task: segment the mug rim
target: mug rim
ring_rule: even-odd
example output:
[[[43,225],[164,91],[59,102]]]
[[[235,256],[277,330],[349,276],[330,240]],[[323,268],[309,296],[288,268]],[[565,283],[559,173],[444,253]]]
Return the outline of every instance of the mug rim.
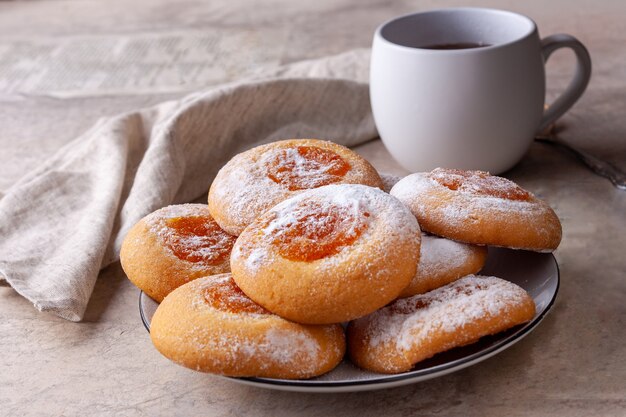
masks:
[[[469,54],[490,51],[509,46],[526,40],[534,36],[538,31],[537,26],[533,19],[523,14],[506,10],[492,8],[474,7],[448,7],[444,8],[431,9],[400,15],[387,20],[378,26],[374,34],[374,39],[382,42],[387,45],[406,52],[436,54]],[[393,42],[382,35],[382,31],[388,26],[402,19],[418,15],[433,14],[445,12],[463,12],[465,11],[478,11],[484,13],[506,15],[513,17],[520,18],[530,24],[529,30],[514,39],[509,41],[481,47],[468,49],[453,49],[439,50],[408,46]]]

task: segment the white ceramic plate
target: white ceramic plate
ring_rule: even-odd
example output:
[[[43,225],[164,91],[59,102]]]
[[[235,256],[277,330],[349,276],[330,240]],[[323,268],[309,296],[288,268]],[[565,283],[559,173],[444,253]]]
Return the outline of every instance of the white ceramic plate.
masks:
[[[279,390],[309,392],[338,392],[361,391],[389,388],[422,381],[451,373],[480,362],[504,350],[520,340],[538,325],[552,307],[558,291],[559,283],[559,274],[558,265],[552,254],[537,253],[496,248],[490,248],[487,262],[480,274],[491,275],[506,279],[524,288],[533,298],[536,304],[536,314],[532,321],[496,335],[482,338],[474,344],[444,352],[417,364],[413,370],[401,374],[387,375],[362,370],[354,366],[346,359],[334,370],[320,377],[306,380],[291,380],[264,378],[228,378],[240,383]],[[141,292],[139,305],[142,320],[149,332],[151,319],[158,305],[155,301]]]

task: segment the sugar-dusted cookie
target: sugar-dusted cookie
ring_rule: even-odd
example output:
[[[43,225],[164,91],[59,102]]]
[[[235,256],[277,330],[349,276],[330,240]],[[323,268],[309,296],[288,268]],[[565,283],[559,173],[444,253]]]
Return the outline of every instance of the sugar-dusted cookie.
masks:
[[[474,274],[480,271],[484,265],[487,257],[487,247],[467,244],[432,235],[422,234],[420,257],[416,275],[408,286],[399,294],[402,298],[424,293],[440,287],[466,275]]]
[[[229,376],[250,376],[275,378],[300,379],[316,376],[330,371],[342,360],[345,350],[345,337],[341,325],[327,325],[321,326],[296,324],[271,313],[248,298],[235,284],[229,273],[197,279],[180,287],[168,295],[158,307],[151,321],[151,338],[156,348],[166,357],[181,365],[195,370]]]
[[[411,212],[397,199],[379,189],[361,185],[344,185],[325,186],[299,194],[275,206],[248,226],[238,238],[233,250],[231,265],[234,280],[249,297],[270,311],[295,322],[319,324],[344,322],[372,312],[395,299],[415,275],[419,256],[420,232],[418,224]]]
[[[195,278],[230,271],[230,253],[236,238],[223,231],[210,215],[206,205],[198,204],[172,205],[158,210],[145,217],[130,230],[122,245],[120,256],[122,266],[129,279],[154,300],[160,301],[175,288]]]
[[[208,199],[210,212],[223,229],[232,234],[239,235],[248,224],[276,204],[303,191],[331,184],[362,184],[382,188],[382,182],[376,170],[363,158],[348,148],[331,142],[313,139],[291,139],[259,146],[237,155],[228,162],[218,173],[210,188]]]
[[[549,205],[509,180],[480,171],[466,171],[438,168],[428,173],[416,173],[403,178],[392,188],[391,193],[409,207],[418,220],[422,229],[433,234],[468,243],[483,245],[489,245],[546,252],[556,249],[560,242],[562,233],[559,219]]]
[[[494,334],[531,320],[535,313],[535,304],[531,297],[520,287],[501,278],[469,275],[443,287],[424,294],[398,300],[370,315],[349,323],[347,334],[350,358],[356,364],[365,369],[383,373],[396,373],[408,371],[417,363],[440,352],[472,343],[484,336]]]

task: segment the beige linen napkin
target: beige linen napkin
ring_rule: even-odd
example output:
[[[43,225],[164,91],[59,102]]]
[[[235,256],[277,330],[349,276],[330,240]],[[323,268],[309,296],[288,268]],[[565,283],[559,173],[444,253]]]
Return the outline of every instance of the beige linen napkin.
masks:
[[[351,147],[375,137],[376,133],[370,110],[367,81],[369,50],[358,50],[320,60],[302,62],[257,75],[250,79],[220,86],[154,107],[103,120],[83,135],[67,145],[38,169],[28,174],[12,187],[0,201],[0,276],[41,311],[49,311],[71,321],[81,320],[100,269],[117,260],[121,243],[129,228],[145,215],[168,204],[187,202],[206,194],[211,181],[221,166],[237,153],[258,144],[286,138],[311,137],[328,139]]]

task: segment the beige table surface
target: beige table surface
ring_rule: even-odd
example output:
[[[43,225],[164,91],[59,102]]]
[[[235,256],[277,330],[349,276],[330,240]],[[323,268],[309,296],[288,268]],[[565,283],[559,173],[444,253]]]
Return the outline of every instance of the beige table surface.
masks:
[[[148,415],[291,416],[469,415],[486,416],[556,415],[561,416],[626,415],[626,192],[616,190],[607,181],[590,173],[565,151],[535,143],[524,160],[506,175],[549,201],[563,222],[564,239],[555,255],[561,267],[562,286],[554,310],[534,332],[512,348],[476,366],[430,381],[372,393],[324,394],[285,393],[249,387],[181,368],[162,358],[152,346],[139,318],[137,307],[138,290],[127,281],[117,263],[101,272],[83,323],[71,323],[36,310],[9,287],[0,287],[0,416]],[[317,0],[313,1],[275,0],[263,2],[228,0],[201,1],[145,0],[52,0],[44,1],[0,2],[0,43],[35,37],[56,42],[74,36],[152,36],[166,33],[255,32],[263,43],[256,53],[272,65],[368,46],[376,24],[396,15],[421,9],[460,4],[507,8],[534,17],[543,35],[559,32],[573,33],[590,48],[595,70],[589,89],[580,102],[563,118],[566,140],[626,170],[626,1],[449,2],[369,0]],[[185,88],[165,93],[123,93],[63,98],[39,92],[0,92],[0,196],[11,184],[101,117],[183,95]],[[554,97],[569,81],[573,60],[567,53],[557,53],[548,64],[548,97]],[[357,149],[383,171],[403,173],[378,141]],[[244,57],[249,53],[244,42],[226,53],[224,60]],[[242,75],[236,71],[225,76],[230,79]]]

